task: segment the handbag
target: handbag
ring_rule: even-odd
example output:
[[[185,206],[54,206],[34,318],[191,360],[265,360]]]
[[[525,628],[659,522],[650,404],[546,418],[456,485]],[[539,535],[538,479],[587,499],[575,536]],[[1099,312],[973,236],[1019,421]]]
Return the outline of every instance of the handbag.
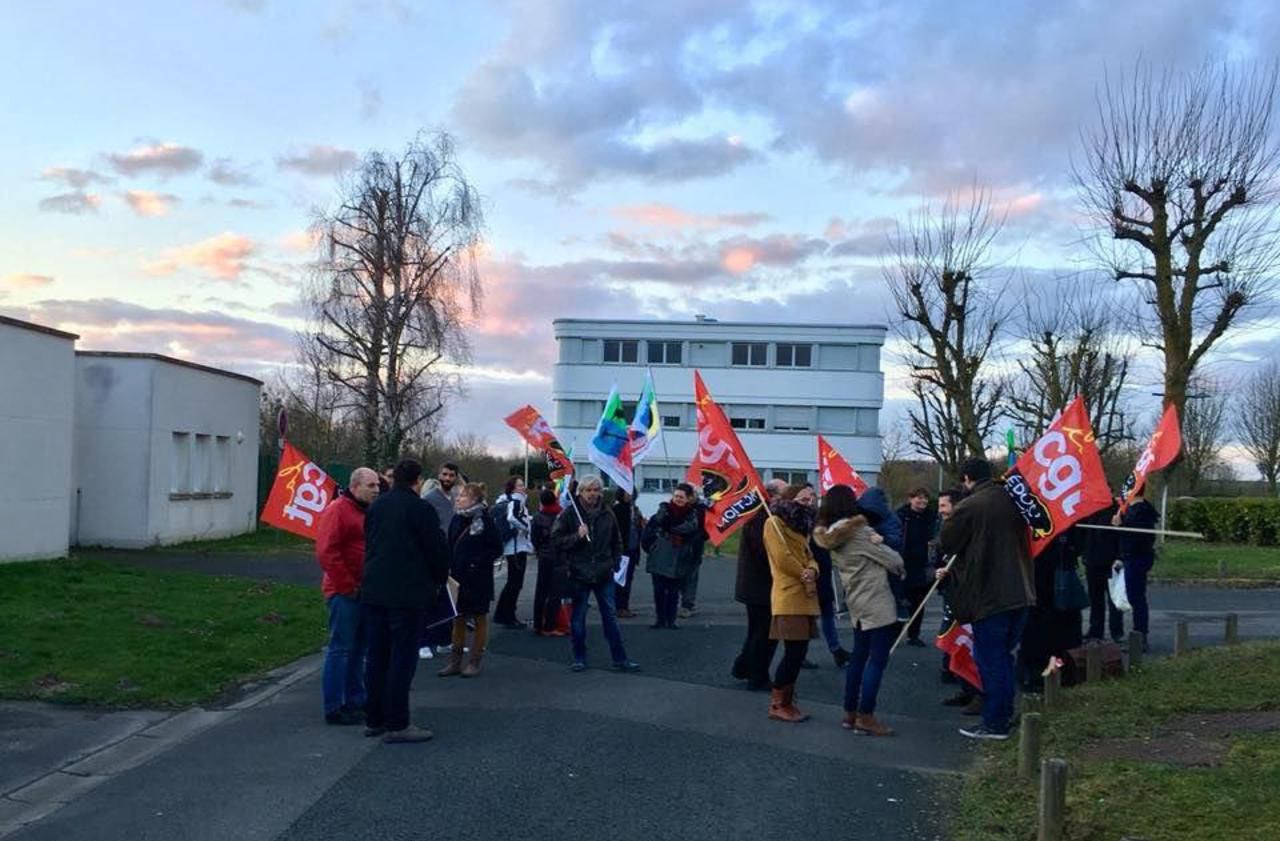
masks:
[[[1080,580],[1076,570],[1074,566],[1069,568],[1058,567],[1055,571],[1053,603],[1056,609],[1062,611],[1082,610],[1091,606],[1088,594]]]

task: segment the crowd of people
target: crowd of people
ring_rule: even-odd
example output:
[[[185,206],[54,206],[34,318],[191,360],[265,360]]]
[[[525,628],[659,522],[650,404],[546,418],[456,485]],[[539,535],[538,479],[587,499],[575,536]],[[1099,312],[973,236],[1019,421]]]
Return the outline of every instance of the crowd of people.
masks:
[[[894,511],[884,491],[836,485],[819,498],[813,486],[766,482],[767,511],[748,520],[740,536],[735,597],[746,609],[747,633],[730,672],[751,690],[769,691],[768,718],[793,724],[808,719],[796,702],[796,686],[809,661],[809,641],[822,637],[836,667],[845,671],[843,728],[874,737],[896,732],[876,715],[878,695],[896,639],[922,648],[926,598],[935,584],[942,596],[940,637],[954,623],[970,626],[979,682],[964,680],[942,655],[942,681],[959,684],[957,693],[943,702],[981,720],[959,732],[974,739],[1007,739],[1013,724],[1016,691],[1037,691],[1045,669],[1062,664],[1064,683],[1076,679],[1069,651],[1087,641],[1123,638],[1123,614],[1108,602],[1109,578],[1122,568],[1136,631],[1147,632],[1146,578],[1154,558],[1155,509],[1142,498],[1094,515],[1087,523],[1134,530],[1069,529],[1032,560],[1028,527],[985,459],[970,459],[961,470],[963,487],[941,492],[934,504],[927,489],[918,488]],[[407,458],[381,475],[359,467],[320,519],[316,550],[329,617],[329,638],[321,681],[325,721],[337,725],[364,725],[364,734],[390,743],[426,741],[432,733],[411,723],[408,696],[420,659],[447,657],[439,677],[475,678],[481,674],[492,622],[510,630],[529,628],[516,612],[531,555],[536,569],[531,626],[538,637],[571,637],[571,671],[584,672],[588,663],[587,614],[594,600],[614,670],[636,672],[617,619],[636,617],[630,602],[636,573],[642,563],[653,584],[653,630],[674,630],[695,611],[698,576],[708,538],[704,525],[706,505],[692,485],[680,483],[650,517],[644,517],[629,494],[617,489],[607,504],[600,477],[584,476],[564,496],[544,486],[532,511],[523,479],[512,476],[491,504],[485,484],[467,481],[456,463],[447,462],[428,480],[418,462]],[[852,631],[852,649],[842,646],[841,618]],[[502,592],[495,592],[496,567],[507,570]],[[1083,557],[1087,586],[1081,584],[1076,569]]]

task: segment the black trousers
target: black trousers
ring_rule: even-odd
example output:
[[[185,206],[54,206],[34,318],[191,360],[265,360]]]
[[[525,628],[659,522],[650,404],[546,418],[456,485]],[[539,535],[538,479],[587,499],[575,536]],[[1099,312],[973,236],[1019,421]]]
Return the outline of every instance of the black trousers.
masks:
[[[1103,630],[1104,612],[1107,616],[1110,634],[1114,640],[1124,636],[1124,622],[1123,613],[1110,604],[1109,594],[1110,566],[1096,566],[1086,565],[1086,577],[1090,606],[1088,628],[1086,636],[1100,639],[1104,638]]]
[[[362,611],[367,637],[365,676],[367,697],[365,713],[367,726],[395,731],[409,726],[409,691],[417,668],[419,640],[426,617],[425,609],[391,608],[363,604]]]
[[[929,586],[917,586],[907,585],[906,590],[906,598],[912,613],[923,603],[929,591]],[[908,635],[909,639],[919,639],[925,611],[922,611],[910,625]]]
[[[774,679],[774,688],[782,688],[794,685],[797,680],[809,647],[810,640],[789,640],[783,641],[784,650],[782,658],[775,672]]]
[[[734,675],[755,683],[768,682],[770,668],[778,642],[770,639],[771,610],[769,604],[761,605],[747,604],[746,608],[747,614],[747,633],[739,655],[735,660],[733,671]]]
[[[554,560],[548,551],[545,556],[537,555],[537,561],[533,613],[533,626],[535,630],[550,631],[556,628],[561,596],[556,591],[554,576]]]
[[[494,621],[500,624],[516,622],[516,605],[523,585],[527,563],[527,552],[518,552],[506,557],[508,572],[507,580],[501,592],[494,611]]]

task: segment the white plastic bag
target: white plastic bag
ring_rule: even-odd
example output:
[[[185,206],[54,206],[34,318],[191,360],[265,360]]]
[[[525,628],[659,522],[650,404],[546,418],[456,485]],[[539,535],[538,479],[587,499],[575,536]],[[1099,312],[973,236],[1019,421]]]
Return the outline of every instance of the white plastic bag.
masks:
[[[1128,599],[1123,569],[1122,565],[1115,565],[1109,583],[1109,593],[1112,604],[1116,609],[1125,612],[1130,612],[1132,607]]]

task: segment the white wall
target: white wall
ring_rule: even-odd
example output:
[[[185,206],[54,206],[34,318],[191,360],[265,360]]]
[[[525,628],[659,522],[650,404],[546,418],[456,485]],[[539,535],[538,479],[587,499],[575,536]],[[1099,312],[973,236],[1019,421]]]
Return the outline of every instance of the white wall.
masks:
[[[0,323],[0,463],[3,467],[3,480],[0,484],[0,561],[60,557],[65,556],[68,548],[68,524],[71,518],[71,486],[74,356],[72,339]]]

